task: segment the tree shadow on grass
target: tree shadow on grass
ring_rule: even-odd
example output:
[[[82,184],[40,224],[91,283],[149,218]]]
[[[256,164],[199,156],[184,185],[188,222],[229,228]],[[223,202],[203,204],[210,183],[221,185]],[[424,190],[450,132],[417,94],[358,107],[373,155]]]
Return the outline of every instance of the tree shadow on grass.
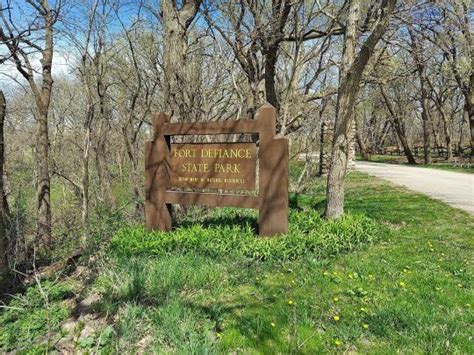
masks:
[[[300,211],[306,207],[317,210],[324,210],[326,200],[316,195],[305,194],[297,193],[292,193],[289,197],[289,206],[291,210]]]
[[[203,314],[215,324],[214,329],[218,334],[232,329],[245,338],[244,343],[234,345],[238,347],[249,346],[258,349],[264,353],[272,353],[277,349],[281,349],[286,345],[281,342],[278,330],[272,328],[271,323],[275,320],[271,313],[261,312],[264,308],[260,302],[249,302],[249,300],[240,297],[231,305],[227,305],[221,302],[214,303],[210,305],[203,305],[192,302],[187,302],[186,305],[198,311]]]

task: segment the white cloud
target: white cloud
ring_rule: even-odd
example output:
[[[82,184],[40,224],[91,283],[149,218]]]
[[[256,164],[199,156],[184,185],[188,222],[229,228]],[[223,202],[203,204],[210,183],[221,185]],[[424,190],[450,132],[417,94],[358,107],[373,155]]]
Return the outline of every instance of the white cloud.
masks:
[[[61,51],[55,51],[53,58],[52,72],[54,78],[66,78],[72,75],[74,66],[77,62],[73,54]],[[24,78],[19,73],[15,65],[10,61],[0,65],[0,87],[3,89],[12,89],[18,86],[18,82],[24,84],[25,82]],[[40,60],[41,56],[38,52],[29,56],[33,68],[38,72],[41,68]],[[36,75],[37,79],[40,75]]]

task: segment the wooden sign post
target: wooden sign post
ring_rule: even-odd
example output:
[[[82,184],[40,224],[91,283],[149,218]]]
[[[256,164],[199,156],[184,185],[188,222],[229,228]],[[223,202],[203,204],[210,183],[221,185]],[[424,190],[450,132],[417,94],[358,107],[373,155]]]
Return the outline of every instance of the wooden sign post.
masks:
[[[166,115],[162,112],[156,116],[154,122],[154,136],[152,141],[147,141],[145,146],[146,224],[147,230],[169,231],[172,227],[170,204],[203,205],[221,207],[259,208],[259,236],[270,236],[288,232],[288,139],[276,135],[276,110],[268,103],[259,109],[255,120],[245,120],[214,122],[182,123],[169,123]],[[259,148],[253,143],[198,143],[170,144],[170,135],[215,135],[236,133],[259,133]],[[255,190],[257,158],[259,163],[258,195],[229,194],[180,191],[170,190],[174,188],[241,190]]]

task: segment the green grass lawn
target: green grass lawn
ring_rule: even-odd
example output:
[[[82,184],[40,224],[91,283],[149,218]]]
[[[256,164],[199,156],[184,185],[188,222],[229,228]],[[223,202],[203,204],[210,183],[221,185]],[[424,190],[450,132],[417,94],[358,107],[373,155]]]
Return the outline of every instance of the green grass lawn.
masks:
[[[440,169],[441,170],[468,173],[474,174],[474,165],[467,162],[462,164],[458,163],[449,163],[442,160],[435,162],[431,164],[423,164],[422,158],[417,158],[418,165],[415,165],[418,167]],[[375,162],[395,164],[407,164],[406,156],[390,155],[375,155],[377,154],[371,155],[370,162]],[[362,160],[359,155],[356,160]]]
[[[436,163],[432,164],[422,164],[418,165],[421,167],[432,168],[443,170],[452,171],[457,172],[474,174],[474,166],[473,164],[467,165],[462,165],[450,163]]]
[[[121,349],[127,352],[218,353],[329,353],[355,351],[365,353],[471,353],[473,348],[472,332],[473,318],[472,268],[474,217],[439,202],[361,173],[350,173],[346,183],[346,207],[352,226],[343,223],[335,225],[311,216],[323,211],[325,182],[317,179],[308,191],[291,197],[293,229],[300,223],[302,233],[312,236],[321,231],[345,247],[334,251],[324,243],[315,245],[326,253],[300,251],[291,257],[285,257],[285,239],[267,243],[243,243],[237,248],[248,248],[248,253],[236,249],[238,244],[225,244],[226,236],[241,233],[245,240],[256,224],[256,213],[244,210],[240,218],[233,211],[218,213],[211,209],[199,222],[185,221],[182,231],[166,242],[166,249],[160,249],[160,244],[151,244],[149,251],[123,242],[123,235],[97,256],[95,262],[95,275],[86,286],[78,286],[77,281],[69,279],[46,284],[44,293],[51,295],[45,299],[35,286],[12,301],[0,316],[0,350],[32,349],[32,339],[36,339],[36,353],[55,348],[56,341],[69,335],[58,326],[61,321],[70,317],[75,304],[70,302],[70,294],[76,292],[83,298],[91,294],[99,296],[89,312],[104,322],[86,338],[78,338],[85,323],[79,322],[71,332],[76,335],[71,341],[78,350],[112,352]],[[189,231],[190,238],[199,238],[203,228],[222,230],[220,235],[192,244],[192,250],[182,250],[181,232]],[[351,235],[378,234],[373,238],[359,238],[360,244],[348,245],[347,233],[353,227]],[[140,232],[130,232],[130,239],[148,238]],[[367,216],[381,228],[371,229],[365,222]],[[291,232],[294,237],[300,243],[297,232]]]

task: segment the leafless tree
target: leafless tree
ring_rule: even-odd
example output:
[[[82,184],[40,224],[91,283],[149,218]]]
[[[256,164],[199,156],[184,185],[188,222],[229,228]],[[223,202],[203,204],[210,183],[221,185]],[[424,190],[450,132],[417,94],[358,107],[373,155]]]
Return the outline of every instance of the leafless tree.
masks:
[[[49,253],[51,249],[51,217],[50,194],[49,147],[48,117],[53,85],[52,69],[54,48],[54,28],[61,9],[62,2],[57,0],[55,8],[51,8],[47,0],[29,0],[24,3],[31,8],[30,18],[25,28],[21,28],[12,20],[11,11],[11,2],[7,2],[7,10],[1,11],[0,40],[7,50],[10,56],[9,60],[14,63],[18,71],[28,83],[35,99],[37,124],[36,147],[38,176],[37,187],[37,222],[36,239],[38,244],[42,246],[45,253]],[[37,73],[33,59],[33,53],[40,54],[40,69]],[[41,75],[41,81],[34,76]],[[40,40],[33,37],[38,35]]]
[[[9,270],[8,265],[8,257],[7,253],[8,241],[6,233],[6,209],[4,195],[4,167],[5,157],[4,153],[5,149],[4,130],[4,125],[6,113],[6,102],[4,94],[2,90],[0,90],[0,291],[2,286],[6,284],[8,277]]]
[[[390,18],[396,4],[396,0],[383,0],[380,7],[372,32],[362,45],[361,49],[357,53],[357,24],[360,18],[361,0],[351,0],[348,10],[348,17],[345,34],[343,56],[343,64],[340,74],[340,86],[339,86],[335,128],[328,176],[326,209],[324,214],[328,218],[338,218],[343,214],[344,206],[344,183],[353,118],[353,110],[358,92],[361,78],[366,66],[374,51],[375,47],[388,27]]]

